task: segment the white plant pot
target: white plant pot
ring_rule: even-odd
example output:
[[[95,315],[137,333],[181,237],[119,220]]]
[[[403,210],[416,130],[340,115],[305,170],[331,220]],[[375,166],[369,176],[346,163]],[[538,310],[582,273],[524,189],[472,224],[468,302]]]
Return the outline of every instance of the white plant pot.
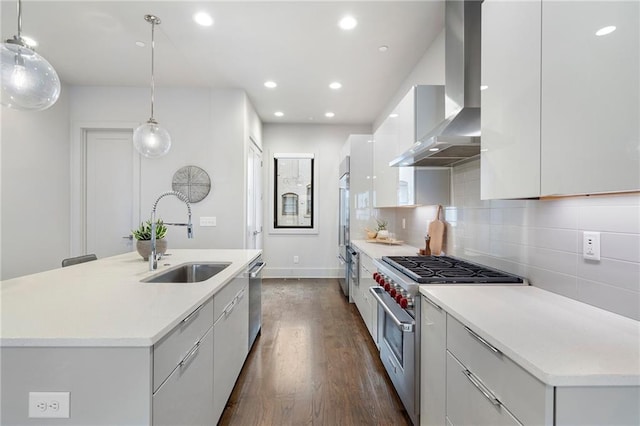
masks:
[[[389,238],[389,231],[387,230],[379,230],[377,233],[377,238],[385,240]]]

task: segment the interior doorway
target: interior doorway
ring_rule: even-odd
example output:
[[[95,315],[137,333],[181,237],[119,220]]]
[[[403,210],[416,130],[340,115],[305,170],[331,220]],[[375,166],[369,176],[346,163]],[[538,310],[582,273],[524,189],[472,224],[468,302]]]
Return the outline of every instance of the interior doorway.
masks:
[[[81,231],[84,253],[94,253],[100,258],[121,254],[134,249],[131,231],[139,225],[140,183],[139,179],[140,157],[132,146],[132,129],[85,129],[83,147],[84,157],[83,202],[84,212]]]
[[[249,249],[262,249],[263,233],[263,205],[262,170],[263,166],[262,159],[262,152],[251,138],[249,145],[247,160],[247,211],[246,242],[245,247]]]

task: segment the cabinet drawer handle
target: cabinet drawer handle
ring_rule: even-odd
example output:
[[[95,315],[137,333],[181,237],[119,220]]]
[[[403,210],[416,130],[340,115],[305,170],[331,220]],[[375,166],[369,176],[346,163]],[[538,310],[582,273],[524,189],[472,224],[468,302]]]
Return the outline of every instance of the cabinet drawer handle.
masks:
[[[473,337],[484,345],[492,351],[497,354],[501,354],[501,352],[472,330],[465,326],[464,327],[468,333],[472,335]]]
[[[197,308],[195,310],[182,320],[182,324],[187,323],[193,319],[204,306],[204,303]]]
[[[501,405],[501,403],[469,370],[464,370],[463,373],[472,384],[494,405]]]
[[[180,361],[179,365],[182,367],[186,364],[189,359],[199,350],[200,344],[202,342],[198,341],[186,356]]]
[[[431,305],[440,311],[442,311],[442,308],[434,302],[430,300],[430,299],[423,295],[423,299],[425,300]]]

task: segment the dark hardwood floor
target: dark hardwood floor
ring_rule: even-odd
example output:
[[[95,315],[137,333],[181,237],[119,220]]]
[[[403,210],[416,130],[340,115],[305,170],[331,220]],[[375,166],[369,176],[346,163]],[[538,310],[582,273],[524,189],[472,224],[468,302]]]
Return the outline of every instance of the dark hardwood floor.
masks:
[[[377,350],[355,306],[348,303],[335,279],[263,280],[262,307],[262,330],[252,349],[218,425],[412,425],[383,368]]]

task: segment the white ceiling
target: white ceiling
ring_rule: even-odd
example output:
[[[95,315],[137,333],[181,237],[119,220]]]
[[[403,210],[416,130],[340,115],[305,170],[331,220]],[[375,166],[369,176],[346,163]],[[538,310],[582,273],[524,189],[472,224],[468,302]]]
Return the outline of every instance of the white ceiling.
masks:
[[[54,66],[62,80],[71,85],[105,85],[148,86],[150,81],[150,50],[151,26],[143,18],[145,14],[156,14],[163,21],[156,29],[156,87],[187,87],[242,88],[247,92],[263,122],[372,124],[443,27],[444,9],[442,1],[230,1],[82,1],[22,0],[22,32],[39,43],[37,50]],[[16,0],[1,0],[1,36],[5,40],[17,33]],[[216,21],[212,27],[200,27],[191,18],[198,11],[208,11]],[[336,23],[347,13],[357,18],[358,26],[352,31],[341,30]],[[327,87],[331,81],[340,81],[344,87],[336,92]],[[277,89],[267,89],[262,84],[267,80],[278,82]],[[384,54],[377,50],[382,44],[390,47]],[[331,120],[323,116],[328,110],[336,114]],[[137,47],[135,41],[145,41],[146,48]],[[278,118],[272,114],[276,111],[284,112],[284,117]]]

